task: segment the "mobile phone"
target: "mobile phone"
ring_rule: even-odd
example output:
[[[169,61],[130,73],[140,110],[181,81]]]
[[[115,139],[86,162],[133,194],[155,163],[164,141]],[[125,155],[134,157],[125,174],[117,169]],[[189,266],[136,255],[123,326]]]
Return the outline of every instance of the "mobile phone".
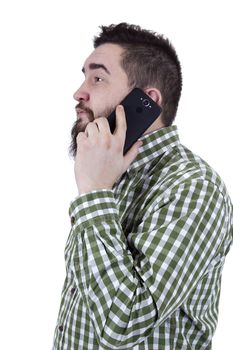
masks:
[[[161,107],[139,88],[134,88],[123,100],[120,104],[123,105],[125,111],[127,127],[125,143],[123,153],[124,155],[129,150],[134,143],[138,140],[154,121],[158,118],[162,111]],[[108,119],[110,127],[111,132],[113,133],[115,129],[116,125],[116,116],[115,111],[109,115]]]

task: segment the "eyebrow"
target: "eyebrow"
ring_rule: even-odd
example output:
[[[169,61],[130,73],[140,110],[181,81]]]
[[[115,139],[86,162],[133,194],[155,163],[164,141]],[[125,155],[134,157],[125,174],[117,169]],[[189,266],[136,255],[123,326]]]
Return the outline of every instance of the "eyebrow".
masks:
[[[90,63],[89,65],[89,69],[91,70],[102,69],[108,74],[110,75],[110,73],[108,69],[107,69],[105,65],[101,64],[94,63]],[[85,69],[83,66],[82,71],[85,75]]]

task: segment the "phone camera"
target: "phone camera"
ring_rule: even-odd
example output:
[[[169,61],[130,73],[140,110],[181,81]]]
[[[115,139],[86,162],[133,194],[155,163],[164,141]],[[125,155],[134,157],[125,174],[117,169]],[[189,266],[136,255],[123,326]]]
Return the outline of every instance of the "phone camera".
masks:
[[[142,104],[144,104],[142,105],[146,107],[150,106],[150,103],[148,99],[143,99]]]

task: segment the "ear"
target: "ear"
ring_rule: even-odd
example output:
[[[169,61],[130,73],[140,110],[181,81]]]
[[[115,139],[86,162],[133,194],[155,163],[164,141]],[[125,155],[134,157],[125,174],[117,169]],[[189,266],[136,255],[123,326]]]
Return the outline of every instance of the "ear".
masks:
[[[149,88],[145,88],[144,91],[147,95],[159,105],[161,106],[162,102],[162,96],[160,90],[157,89],[153,87],[147,87]]]

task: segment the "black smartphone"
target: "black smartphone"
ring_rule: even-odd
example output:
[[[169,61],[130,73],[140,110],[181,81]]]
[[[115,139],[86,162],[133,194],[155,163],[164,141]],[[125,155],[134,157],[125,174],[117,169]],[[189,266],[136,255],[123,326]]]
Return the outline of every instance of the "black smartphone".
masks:
[[[127,153],[127,152],[131,147],[143,134],[149,127],[159,116],[162,110],[161,107],[139,88],[134,88],[123,100],[120,104],[123,105],[125,111],[127,126],[126,136],[123,154]],[[113,133],[115,129],[116,125],[116,116],[114,111],[109,115],[108,119],[110,127],[111,132]]]

